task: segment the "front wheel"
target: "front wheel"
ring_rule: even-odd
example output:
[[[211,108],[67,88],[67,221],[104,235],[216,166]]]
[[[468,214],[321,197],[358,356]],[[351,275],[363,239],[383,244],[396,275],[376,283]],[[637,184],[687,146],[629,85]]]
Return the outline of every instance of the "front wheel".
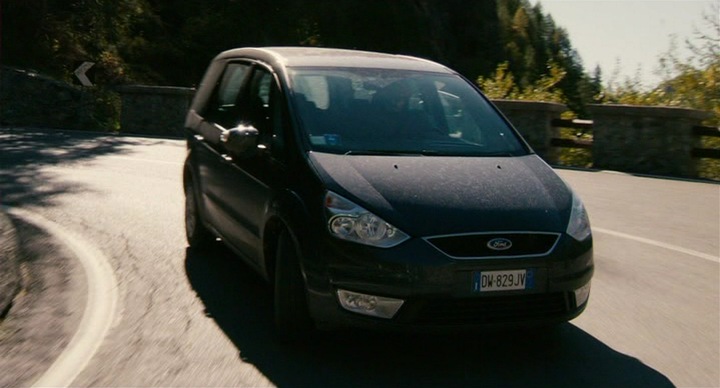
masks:
[[[184,189],[185,195],[185,228],[187,241],[190,247],[196,248],[209,245],[216,240],[215,239],[211,232],[204,226],[199,210],[198,202],[195,194],[194,185],[192,179],[187,179]]]
[[[304,280],[302,274],[298,252],[289,232],[283,231],[279,237],[276,255],[276,264],[274,288],[274,309],[276,329],[280,339],[284,342],[302,342],[308,340],[314,332],[314,326],[308,310],[307,293]]]

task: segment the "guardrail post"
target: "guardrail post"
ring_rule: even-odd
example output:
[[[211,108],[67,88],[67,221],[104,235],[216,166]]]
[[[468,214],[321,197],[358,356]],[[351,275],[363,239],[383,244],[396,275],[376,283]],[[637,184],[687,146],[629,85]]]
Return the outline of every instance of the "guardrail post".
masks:
[[[593,166],[597,168],[649,174],[691,177],[697,176],[697,162],[692,156],[692,150],[699,145],[700,140],[693,132],[693,127],[698,125],[705,119],[712,115],[708,112],[684,108],[602,104],[604,105],[590,105],[588,109],[594,120]]]
[[[522,135],[539,156],[543,158],[547,163],[552,164],[557,162],[557,151],[552,147],[551,142],[553,138],[559,136],[559,130],[551,125],[552,121],[560,118],[561,114],[569,109],[563,104],[544,102],[512,100],[493,100],[492,102],[500,109],[505,116]]]
[[[121,132],[137,134],[166,135],[182,137],[185,117],[194,93],[193,88],[129,85],[120,87],[122,105],[120,123],[121,121]]]

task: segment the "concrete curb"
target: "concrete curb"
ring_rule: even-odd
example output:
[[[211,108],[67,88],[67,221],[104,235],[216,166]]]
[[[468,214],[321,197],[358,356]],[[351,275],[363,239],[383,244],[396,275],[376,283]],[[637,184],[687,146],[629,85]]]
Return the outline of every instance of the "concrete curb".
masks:
[[[21,277],[19,267],[19,253],[18,240],[14,225],[10,219],[1,208],[0,211],[0,317],[3,317],[8,311],[13,300],[21,288]]]

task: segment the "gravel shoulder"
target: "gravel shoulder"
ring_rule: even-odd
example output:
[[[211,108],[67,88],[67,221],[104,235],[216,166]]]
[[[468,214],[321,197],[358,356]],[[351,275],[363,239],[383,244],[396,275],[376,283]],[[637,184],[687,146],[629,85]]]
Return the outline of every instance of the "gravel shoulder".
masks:
[[[16,233],[15,226],[10,217],[0,210],[0,319],[8,313],[14,299],[20,291],[22,283],[21,282],[17,234]]]
[[[17,243],[14,250],[19,278],[19,290],[0,325],[0,363],[3,371],[0,375],[0,386],[30,386],[48,369],[70,341],[82,318],[86,295],[86,281],[83,276],[83,269],[64,245],[42,230],[11,215],[9,219],[15,227],[13,233]],[[3,237],[8,229],[3,228]]]

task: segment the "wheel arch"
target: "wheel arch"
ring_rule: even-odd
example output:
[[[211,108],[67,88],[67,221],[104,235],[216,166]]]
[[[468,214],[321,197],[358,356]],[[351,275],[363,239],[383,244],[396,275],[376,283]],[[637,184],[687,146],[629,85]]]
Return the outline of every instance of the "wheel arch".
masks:
[[[304,273],[304,258],[311,253],[312,249],[311,238],[311,233],[308,231],[307,224],[304,220],[308,220],[310,216],[307,207],[297,194],[289,190],[284,192],[273,202],[271,215],[263,228],[263,258],[265,271],[265,275],[270,282],[274,282],[276,265],[276,256],[280,237],[283,231],[287,231],[301,259],[301,267]]]

